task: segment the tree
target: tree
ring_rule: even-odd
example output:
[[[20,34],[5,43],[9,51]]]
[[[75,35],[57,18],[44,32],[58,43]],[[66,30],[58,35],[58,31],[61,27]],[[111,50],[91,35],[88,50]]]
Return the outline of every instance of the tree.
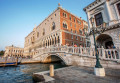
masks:
[[[3,55],[4,55],[4,51],[2,51],[4,50],[0,51],[0,56]]]

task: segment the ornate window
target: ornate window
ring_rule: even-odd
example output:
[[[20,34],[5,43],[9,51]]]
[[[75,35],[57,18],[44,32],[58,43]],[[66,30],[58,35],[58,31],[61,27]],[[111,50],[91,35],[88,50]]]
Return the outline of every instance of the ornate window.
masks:
[[[58,43],[60,43],[60,39],[58,35]]]
[[[39,32],[37,32],[37,39],[39,36]]]
[[[67,14],[65,13],[63,13],[63,17],[67,17]]]
[[[76,21],[74,17],[74,23]]]
[[[74,32],[72,30],[71,28],[71,32]]]
[[[98,26],[102,24],[103,24],[103,19],[101,11],[100,13],[96,14],[95,16],[96,26]]]
[[[79,30],[79,33],[82,34],[82,30]]]
[[[45,35],[45,29],[43,29],[43,35]]]
[[[55,28],[55,22],[53,22],[52,25],[52,30],[56,29]]]
[[[52,45],[52,42],[50,38],[50,45]]]
[[[73,39],[73,35],[71,35],[71,39]]]
[[[52,37],[52,46],[54,43],[54,39]]]
[[[65,23],[63,23],[63,27],[67,29],[67,24]]]
[[[63,16],[64,18],[64,14],[63,12]]]
[[[75,32],[76,33],[77,33],[76,29]]]
[[[81,23],[78,19],[77,22],[78,24],[82,24]]]
[[[55,45],[57,42],[57,40],[55,36]]]
[[[80,41],[82,41],[82,38],[80,36]]]
[[[78,37],[76,35],[76,40],[78,40]]]
[[[67,17],[66,13],[65,16],[66,17]]]
[[[71,20],[71,16],[69,16],[70,21]]]
[[[117,6],[119,14],[120,16],[120,3],[118,3]]]

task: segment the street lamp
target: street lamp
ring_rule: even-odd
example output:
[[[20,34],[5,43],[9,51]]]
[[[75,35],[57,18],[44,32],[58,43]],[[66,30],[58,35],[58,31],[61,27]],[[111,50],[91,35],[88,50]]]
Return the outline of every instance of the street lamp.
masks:
[[[104,69],[100,63],[98,54],[97,50],[98,51],[97,49],[95,37],[95,32],[98,30],[94,28],[96,27],[93,27],[94,23],[94,18],[92,17],[91,16],[90,20],[92,27],[91,31],[92,31],[93,36],[94,40],[95,51],[96,59],[96,64],[94,70],[95,74],[98,76],[105,76],[105,72]]]
[[[98,54],[97,49],[95,37],[95,27],[93,27],[94,23],[94,18],[92,17],[91,16],[90,21],[92,25],[92,30],[91,30],[93,34],[94,41],[95,51],[96,59],[96,63],[95,68],[102,68],[102,65],[100,63]]]

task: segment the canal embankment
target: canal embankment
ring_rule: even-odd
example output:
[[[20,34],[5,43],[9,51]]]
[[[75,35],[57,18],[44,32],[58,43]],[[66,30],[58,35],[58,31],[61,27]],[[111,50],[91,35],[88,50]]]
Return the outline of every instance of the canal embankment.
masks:
[[[61,69],[56,69],[54,73],[55,75],[51,78],[55,79],[50,81],[45,82],[45,81],[42,83],[120,83],[120,70],[118,69],[111,69],[105,68],[106,76],[104,77],[99,77],[94,75],[94,68],[92,67],[74,66],[69,66],[71,67],[59,68]],[[46,71],[42,72],[35,73],[33,74],[44,75],[48,75],[49,77],[49,71]]]
[[[21,64],[17,66],[12,66],[4,67],[0,67],[0,75],[1,79],[0,77],[0,83],[34,83],[32,77],[33,73],[41,72],[46,71],[50,70],[49,69],[50,64],[53,64],[55,68],[55,69],[65,67],[65,66],[60,63],[52,63],[44,64],[40,63],[36,63],[34,64],[22,64],[21,66]]]

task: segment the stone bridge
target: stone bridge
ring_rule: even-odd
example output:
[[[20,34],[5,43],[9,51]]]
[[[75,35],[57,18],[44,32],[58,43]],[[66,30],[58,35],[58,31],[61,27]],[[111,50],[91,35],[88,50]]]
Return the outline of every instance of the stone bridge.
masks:
[[[72,47],[64,46],[60,46],[58,47],[53,47],[45,48],[41,48],[37,49],[36,54],[34,55],[32,59],[35,60],[39,60],[39,61],[44,63],[52,61],[55,61],[56,58],[52,58],[55,60],[51,60],[53,59],[49,57],[54,56],[55,56],[61,60],[67,65],[74,65],[89,66],[93,66],[94,68],[96,61],[95,51],[94,48],[84,47]],[[101,64],[105,67],[116,68],[120,69],[120,49],[118,48],[114,49],[110,49],[98,48],[98,51],[97,52],[99,56]]]

